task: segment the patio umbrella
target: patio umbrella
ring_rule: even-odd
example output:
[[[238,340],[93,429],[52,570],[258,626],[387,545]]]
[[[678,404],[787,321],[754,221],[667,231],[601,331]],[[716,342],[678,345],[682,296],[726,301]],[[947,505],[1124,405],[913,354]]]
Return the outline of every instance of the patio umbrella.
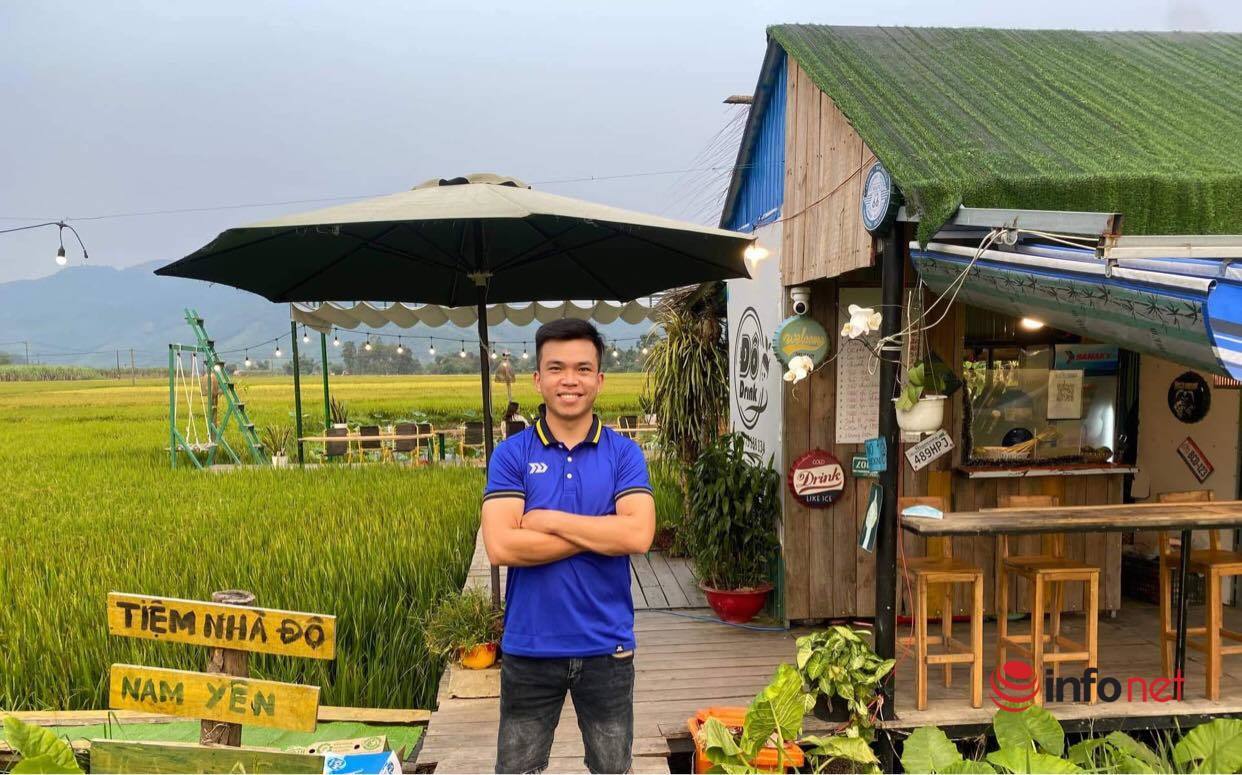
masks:
[[[513,178],[482,174],[429,181],[412,190],[230,229],[194,253],[155,271],[157,275],[199,279],[254,292],[274,302],[373,301],[422,303],[477,307],[486,456],[489,460],[493,446],[486,303],[584,299],[627,301],[673,287],[748,276],[743,253],[753,240],[752,236],[663,218],[536,191]],[[493,595],[498,594],[498,575],[493,568]]]

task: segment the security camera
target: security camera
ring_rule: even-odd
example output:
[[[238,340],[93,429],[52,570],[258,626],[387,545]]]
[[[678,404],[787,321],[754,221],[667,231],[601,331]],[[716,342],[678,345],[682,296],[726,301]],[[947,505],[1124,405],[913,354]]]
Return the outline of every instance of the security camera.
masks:
[[[809,313],[810,309],[810,297],[811,295],[809,287],[795,287],[790,289],[790,295],[793,302],[793,312],[797,315],[805,315]]]

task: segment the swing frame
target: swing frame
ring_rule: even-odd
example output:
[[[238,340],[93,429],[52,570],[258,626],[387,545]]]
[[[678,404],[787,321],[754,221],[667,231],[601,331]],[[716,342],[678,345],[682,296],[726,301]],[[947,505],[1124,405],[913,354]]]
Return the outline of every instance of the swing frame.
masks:
[[[169,344],[169,450],[171,467],[177,468],[178,453],[184,453],[194,467],[200,470],[215,465],[219,451],[223,449],[232,462],[241,465],[241,459],[224,438],[224,430],[235,415],[232,403],[221,422],[215,424],[211,412],[206,409],[207,398],[203,398],[204,413],[209,439],[206,446],[207,456],[206,462],[200,461],[198,453],[203,451],[203,445],[192,444],[177,427],[178,386],[177,381],[179,363],[186,352],[190,353],[192,359],[202,358],[206,367],[200,378],[205,374],[208,384],[207,394],[211,394],[212,380],[218,385],[223,381],[216,368],[209,361],[212,352],[207,348],[195,345]],[[201,384],[196,384],[192,389],[202,391]],[[187,407],[187,411],[192,411],[192,407]]]

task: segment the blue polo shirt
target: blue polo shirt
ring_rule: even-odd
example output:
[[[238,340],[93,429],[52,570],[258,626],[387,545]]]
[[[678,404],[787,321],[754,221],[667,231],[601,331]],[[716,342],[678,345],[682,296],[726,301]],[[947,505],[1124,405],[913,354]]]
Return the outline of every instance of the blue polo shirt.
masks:
[[[610,556],[584,551],[573,556],[539,566],[508,568],[502,651],[519,656],[553,658],[588,657],[625,651],[635,648],[633,603],[630,591],[630,564],[628,556]],[[616,514],[616,501],[629,493],[651,492],[645,459],[639,446],[632,440],[603,427],[596,416],[584,441],[570,449],[554,437],[542,416],[533,425],[498,444],[490,461],[484,499],[515,497],[525,498],[525,511],[548,509],[589,516]]]

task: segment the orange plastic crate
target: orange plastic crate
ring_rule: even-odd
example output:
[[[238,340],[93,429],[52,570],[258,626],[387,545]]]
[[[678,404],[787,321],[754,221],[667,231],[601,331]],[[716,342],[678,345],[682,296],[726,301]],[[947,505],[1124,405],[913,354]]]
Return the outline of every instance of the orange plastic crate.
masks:
[[[706,773],[713,766],[706,756],[700,744],[699,731],[708,718],[715,718],[728,727],[743,727],[747,708],[743,707],[722,706],[700,709],[687,723],[696,749],[694,773]],[[751,764],[762,772],[778,772],[779,762],[777,749],[772,746],[766,746],[751,760]],[[802,766],[804,762],[803,750],[793,742],[787,742],[784,751],[784,764],[787,769]]]

